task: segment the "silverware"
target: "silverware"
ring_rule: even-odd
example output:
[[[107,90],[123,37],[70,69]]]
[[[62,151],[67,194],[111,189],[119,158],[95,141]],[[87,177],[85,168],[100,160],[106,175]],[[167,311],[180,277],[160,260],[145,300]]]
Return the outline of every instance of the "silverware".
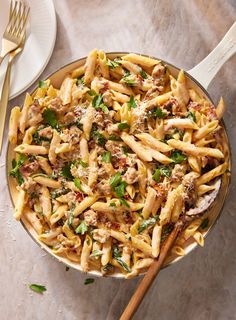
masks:
[[[25,29],[25,27],[29,12],[29,8],[23,3],[21,1],[17,1],[11,0],[10,7],[9,19],[8,24],[4,32],[2,40],[2,48],[0,56],[0,64],[7,54],[14,50],[19,46],[22,41],[22,34]]]
[[[8,36],[11,35],[10,37],[12,41],[6,39],[5,35],[6,31],[5,31],[3,40],[6,49],[8,45],[8,54],[10,51],[10,56],[7,67],[6,73],[4,79],[0,103],[0,110],[1,114],[0,121],[0,154],[1,154],[3,138],[5,124],[6,112],[7,107],[8,103],[10,88],[10,76],[12,63],[15,57],[23,50],[25,42],[26,36],[26,24],[29,14],[30,8],[20,1],[15,1],[13,9],[13,3],[11,0],[10,15],[11,18],[14,22],[10,24],[10,26],[6,28]],[[1,57],[0,64],[3,58]],[[15,49],[13,45],[13,44],[15,44]]]

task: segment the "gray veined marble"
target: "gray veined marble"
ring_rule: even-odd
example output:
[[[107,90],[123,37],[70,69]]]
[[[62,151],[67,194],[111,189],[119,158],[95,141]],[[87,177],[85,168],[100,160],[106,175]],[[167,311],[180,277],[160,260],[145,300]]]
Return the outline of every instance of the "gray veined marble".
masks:
[[[236,19],[236,0],[230,0],[161,0],[157,1],[151,0],[55,0],[57,15],[58,33],[54,52],[48,65],[41,78],[74,59],[84,56],[94,47],[101,48],[107,51],[133,51],[148,54],[162,58],[187,70],[195,65],[213,49]],[[0,320],[39,320],[43,319],[70,320],[114,320],[118,318],[136,287],[138,280],[96,279],[93,285],[84,286],[84,281],[87,276],[73,270],[66,271],[64,266],[42,251],[29,237],[19,223],[15,222],[12,216],[12,208],[6,187],[5,170],[5,158],[4,151],[0,161],[1,178],[0,191],[0,264]],[[235,176],[233,175],[230,193],[222,215],[218,223],[209,236],[203,249],[199,248],[180,262],[162,271],[134,318],[149,320],[232,320],[236,319],[236,230]],[[236,125],[236,55],[227,62],[211,84],[209,91],[215,101],[219,100],[220,94],[224,96],[228,109],[225,118],[232,146],[233,166],[236,159]],[[43,295],[37,295],[27,288],[28,283],[38,283],[46,285],[48,291]],[[22,103],[23,95],[10,102],[11,106]],[[4,150],[6,150],[6,133]]]

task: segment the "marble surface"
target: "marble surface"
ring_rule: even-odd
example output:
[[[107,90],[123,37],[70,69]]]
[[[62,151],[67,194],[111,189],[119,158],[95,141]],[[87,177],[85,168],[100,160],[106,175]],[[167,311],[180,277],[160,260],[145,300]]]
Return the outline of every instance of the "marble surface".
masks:
[[[54,52],[48,65],[41,78],[45,77],[59,67],[77,58],[84,56],[94,47],[110,51],[133,51],[157,56],[187,70],[195,65],[213,49],[236,19],[236,0],[158,0],[125,0],[54,0],[57,14],[58,33]],[[6,185],[5,170],[6,135],[4,149],[0,162],[0,224],[1,228],[0,237],[0,320],[54,319],[59,320],[105,320],[118,319],[138,283],[138,279],[130,280],[119,280],[104,278],[95,280],[93,284],[85,286],[84,281],[88,276],[72,270],[66,271],[65,267],[40,249],[29,237],[21,225],[12,218],[12,208]],[[184,320],[236,320],[236,233],[235,176],[233,176],[231,189],[221,218],[209,236],[203,249],[198,248],[191,254],[180,262],[162,271],[133,319]],[[235,142],[236,130],[235,124],[236,118],[236,56],[234,56],[224,66],[211,84],[209,90],[215,102],[223,94],[228,108],[225,118],[232,146],[233,166],[236,159],[236,146]],[[42,295],[31,292],[26,286],[30,283],[44,284],[48,291]],[[10,102],[10,106],[22,103],[23,95]]]

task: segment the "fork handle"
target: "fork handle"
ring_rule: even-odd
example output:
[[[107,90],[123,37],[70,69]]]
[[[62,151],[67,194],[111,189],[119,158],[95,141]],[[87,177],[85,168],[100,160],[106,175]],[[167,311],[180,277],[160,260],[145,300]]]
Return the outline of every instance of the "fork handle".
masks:
[[[3,84],[1,97],[0,104],[0,153],[1,155],[3,141],[4,131],[6,115],[6,111],[7,109],[9,96],[10,88],[10,75],[12,63],[12,61],[13,60],[9,59],[5,76]],[[1,59],[0,61],[1,63]]]

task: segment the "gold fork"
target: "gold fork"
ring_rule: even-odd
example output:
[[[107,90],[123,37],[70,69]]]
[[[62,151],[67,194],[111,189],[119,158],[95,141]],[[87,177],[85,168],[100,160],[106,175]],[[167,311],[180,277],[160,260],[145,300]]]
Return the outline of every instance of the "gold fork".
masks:
[[[20,45],[21,41],[21,34],[25,27],[29,12],[26,5],[20,1],[17,1],[11,0],[10,6],[9,19],[8,24],[4,32],[2,40],[2,48],[0,56],[0,64],[6,55],[17,48]]]
[[[0,154],[1,154],[3,138],[5,124],[6,112],[8,103],[10,88],[10,76],[12,63],[15,57],[23,50],[25,42],[26,36],[26,25],[27,19],[29,15],[30,8],[23,4],[19,1],[16,2],[20,3],[19,6],[20,9],[15,17],[17,21],[17,25],[19,26],[19,29],[15,29],[14,34],[15,37],[17,37],[17,42],[18,40],[19,44],[16,49],[10,52],[10,57],[8,63],[6,72],[3,84],[1,97],[0,104],[0,113],[1,111],[0,120]]]

